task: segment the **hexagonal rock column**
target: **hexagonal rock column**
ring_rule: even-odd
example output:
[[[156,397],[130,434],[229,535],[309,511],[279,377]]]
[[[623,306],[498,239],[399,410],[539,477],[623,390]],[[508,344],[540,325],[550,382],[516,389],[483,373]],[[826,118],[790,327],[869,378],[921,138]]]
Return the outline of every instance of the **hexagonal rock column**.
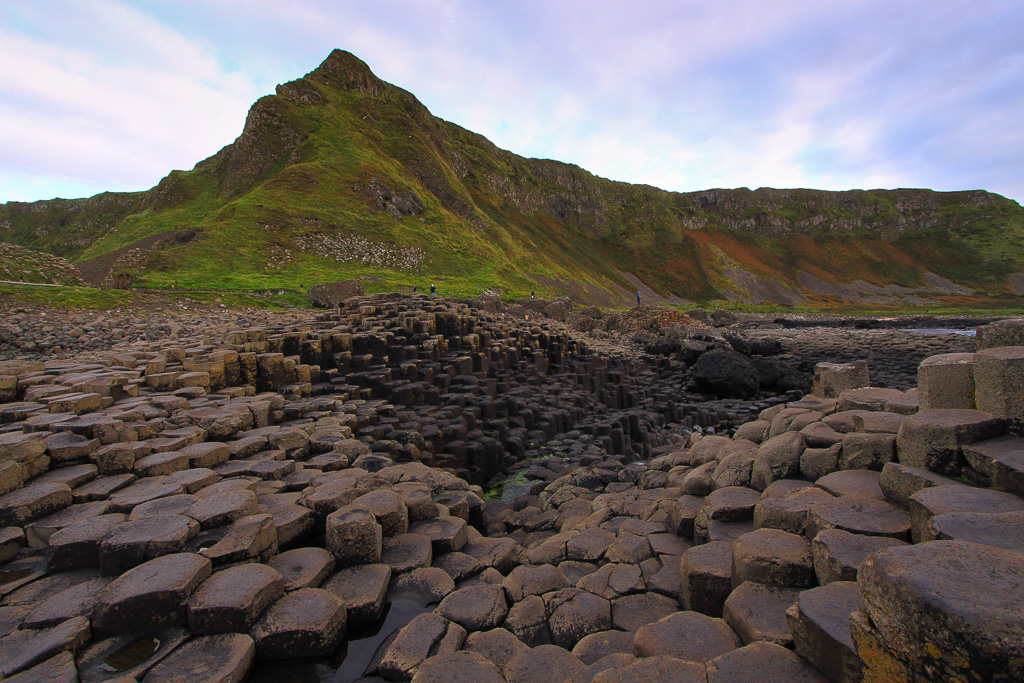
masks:
[[[980,480],[992,488],[1024,495],[1024,438],[1017,436],[1006,436],[963,446],[962,450],[968,465],[973,470],[971,474],[974,479]]]
[[[811,393],[815,396],[823,398],[838,398],[842,390],[866,387],[870,385],[868,366],[867,361],[861,360],[850,363],[840,364],[819,362],[815,366]]]
[[[793,652],[779,645],[766,642],[756,642],[720,656],[707,664],[707,683],[741,683],[745,682],[770,683],[823,683],[827,680],[810,665]]]
[[[924,409],[975,409],[974,394],[975,390],[974,375],[974,353],[952,353],[932,356],[922,361],[918,368],[918,383],[920,407]]]
[[[272,603],[284,594],[284,579],[278,571],[265,565],[253,563],[232,567],[219,571],[201,585],[188,601],[188,624],[195,634],[241,633],[248,631],[260,614]]]
[[[858,578],[864,601],[863,609],[850,620],[857,651],[865,665],[865,678],[893,676],[914,680],[984,681],[1020,679],[1024,674],[1024,592],[1019,589],[1024,570],[1024,555],[991,547],[958,541],[936,541],[928,543],[885,549],[869,557],[862,566]]]
[[[856,653],[849,623],[850,614],[862,606],[861,592],[857,583],[849,581],[836,581],[828,585],[804,591],[799,594],[797,603],[788,610],[787,616],[793,637],[796,652],[820,669],[830,681],[842,683],[856,683],[862,679],[862,664]]]
[[[959,475],[964,463],[962,446],[1002,435],[1003,421],[989,413],[975,410],[929,409],[905,418],[900,428],[897,440],[898,459],[901,464],[907,465],[954,477]]]
[[[810,542],[802,536],[775,529],[760,529],[740,536],[735,542],[732,549],[732,587],[736,588],[746,581],[780,587],[804,588],[813,586],[816,581]]]
[[[151,669],[146,675],[146,679],[160,683],[188,683],[199,680],[210,683],[239,683],[247,677],[253,666],[255,655],[255,646],[252,638],[246,634],[238,633],[226,633],[195,638],[177,649]]]
[[[1019,346],[1024,345],[1024,317],[997,321],[978,327],[976,338],[978,349],[985,349],[1008,346]]]
[[[110,584],[99,597],[92,618],[93,636],[99,638],[148,630],[170,625],[184,625],[186,621],[186,600],[212,572],[211,561],[195,553],[176,553],[156,558],[127,571]]]
[[[697,611],[715,617],[721,616],[725,601],[732,589],[731,581],[732,569],[732,542],[719,541],[693,547],[684,552],[679,564],[680,586],[680,603],[685,609]]]
[[[253,627],[250,632],[256,644],[256,657],[261,660],[297,659],[324,656],[332,652],[344,635],[347,624],[346,610],[341,599],[326,590],[307,588],[288,593],[270,607]]]
[[[466,640],[466,630],[436,613],[420,614],[400,630],[384,651],[378,664],[377,673],[386,679],[397,681],[410,679],[418,672],[421,665],[429,657],[441,655],[458,651]]]
[[[1018,433],[1024,431],[1024,346],[1010,346],[981,350],[976,355],[974,366],[974,379],[976,390],[976,401],[978,409],[1009,421],[1012,429]]]
[[[741,643],[738,637],[724,620],[710,617],[696,612],[688,611],[677,613],[652,624],[641,627],[636,633],[633,651],[637,657],[647,657],[663,655],[697,663],[706,663],[719,656],[740,647]]]
[[[372,564],[381,562],[383,539],[383,531],[373,514],[364,510],[339,510],[327,516],[327,547],[336,558],[338,569],[361,564]]]

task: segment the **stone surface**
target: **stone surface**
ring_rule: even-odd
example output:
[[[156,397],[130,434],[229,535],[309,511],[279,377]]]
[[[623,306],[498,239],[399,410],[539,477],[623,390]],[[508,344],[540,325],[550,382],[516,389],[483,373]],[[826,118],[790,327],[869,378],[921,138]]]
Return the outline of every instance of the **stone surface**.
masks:
[[[806,588],[814,585],[815,579],[810,543],[802,536],[774,529],[760,529],[739,537],[733,545],[731,581],[734,588],[747,581],[781,587]]]
[[[716,617],[721,616],[725,601],[732,589],[731,579],[732,573],[732,544],[727,542],[714,542],[691,548],[684,553],[679,563],[680,589],[680,603],[684,609],[697,611],[707,615]]]
[[[781,646],[765,642],[757,642],[719,656],[707,665],[707,683],[825,683],[827,679],[793,652]]]
[[[321,589],[307,588],[288,593],[268,608],[252,628],[250,634],[255,641],[256,657],[261,660],[281,660],[325,656],[334,650],[346,631],[346,611],[341,599],[329,592]]]
[[[1024,553],[1024,512],[993,513],[956,512],[934,516],[929,519],[922,533],[922,541],[941,540],[958,540],[981,544],[1021,553]]]
[[[334,574],[324,582],[322,587],[340,598],[347,611],[349,623],[353,625],[374,621],[381,614],[392,573],[389,566],[382,564],[373,564],[346,568]]]
[[[823,529],[839,529],[862,534],[895,538],[905,540],[910,538],[911,519],[907,512],[890,504],[872,499],[846,496],[818,502],[808,509],[806,532],[807,538],[813,538]]]
[[[610,602],[606,599],[577,588],[568,588],[543,596],[548,619],[552,643],[570,651],[585,635],[612,629],[612,612]]]
[[[307,548],[298,548],[281,553],[271,558],[267,564],[281,574],[284,580],[284,590],[288,592],[305,588],[317,588],[335,568],[335,560],[333,555],[322,548],[309,547]]]
[[[990,413],[974,410],[928,409],[907,417],[902,423],[897,440],[898,459],[901,464],[928,470],[943,475],[955,477],[959,475],[964,463],[962,449],[964,445],[1001,436],[1002,421]]]
[[[920,392],[920,406],[925,409],[975,409],[974,396],[975,391],[974,376],[974,353],[956,353],[954,354],[941,354],[927,358],[918,366],[918,385]]]
[[[505,669],[506,665],[515,655],[530,649],[509,631],[503,628],[498,628],[488,631],[472,633],[467,638],[464,645],[465,651],[477,653],[494,664],[500,671]]]
[[[146,675],[146,680],[161,683],[190,683],[199,679],[213,683],[240,683],[246,679],[253,666],[255,657],[255,644],[251,637],[243,633],[224,633],[226,634],[203,636],[192,640],[177,649],[153,667]]]
[[[850,630],[850,615],[862,607],[860,587],[853,581],[836,581],[828,585],[801,592],[796,603],[787,613],[796,652],[820,670],[830,680],[844,683],[862,680],[862,668]]]
[[[1024,495],[1024,438],[1017,436],[1007,436],[966,445],[962,449],[968,465],[972,471],[972,479],[978,480],[983,484],[998,490]]]
[[[186,623],[186,601],[202,582],[210,576],[212,567],[209,560],[194,553],[175,553],[156,558],[127,571],[111,583],[99,596],[92,617],[93,632],[98,637],[127,634]]]
[[[748,581],[735,588],[726,601],[723,610],[723,618],[744,643],[748,644],[757,641],[771,642],[786,647],[791,647],[793,638],[786,616],[787,610],[796,602],[798,593],[796,589],[765,585]]]
[[[469,632],[490,630],[501,626],[508,612],[508,608],[504,588],[500,585],[476,585],[456,590],[445,597],[436,609],[437,613],[449,620],[458,624]]]
[[[811,392],[814,396],[827,399],[840,397],[841,391],[869,386],[869,376],[868,365],[866,361],[856,361],[851,363],[819,363],[815,365],[813,382]]]
[[[637,631],[634,641],[634,654],[638,657],[647,657],[663,655],[701,664],[709,661],[740,646],[739,638],[724,620],[710,617],[696,612],[688,611],[674,614],[652,624],[645,625]]]
[[[812,542],[812,553],[815,573],[819,584],[825,585],[835,581],[856,581],[858,570],[865,559],[872,553],[885,548],[906,544],[902,540],[884,537],[859,534],[837,529],[827,529],[819,532]]]
[[[466,631],[460,626],[437,614],[430,613],[418,615],[398,632],[396,636],[387,646],[381,657],[377,667],[378,673],[386,679],[396,681],[409,679],[417,673],[425,660],[430,657],[456,652],[461,648],[466,639]]]
[[[430,658],[421,666],[411,680],[417,683],[504,683],[505,679],[496,665],[477,653],[465,651],[444,654]]]
[[[244,564],[219,571],[206,580],[189,599],[187,605],[188,610],[187,619],[189,627],[195,634],[246,633],[264,610],[284,594],[284,578],[274,569],[262,564]]]
[[[974,368],[975,398],[978,410],[992,414],[996,417],[1008,420],[1017,428],[1024,425],[1024,346],[1019,345],[982,349],[975,356]]]
[[[956,680],[991,680],[998,676],[1017,677],[1024,671],[1024,591],[1020,591],[1020,578],[1024,573],[1024,555],[986,546],[957,541],[936,541],[919,545],[890,548],[871,555],[864,563],[858,577],[866,613],[878,644],[913,676]],[[867,647],[867,643],[855,637],[858,652],[871,668],[877,658]]]
[[[577,672],[584,668],[584,664],[569,652],[554,645],[541,645],[518,654],[510,660],[505,669],[505,678],[508,683],[561,683]]]
[[[910,514],[912,538],[916,543],[926,538],[928,521],[932,516],[960,512],[998,513],[1024,511],[1024,498],[1012,494],[967,486],[945,485],[926,488],[911,496],[908,507]]]
[[[89,620],[84,617],[75,617],[51,628],[17,630],[0,640],[0,675],[6,677],[42,663],[62,652],[68,651],[75,653],[89,641],[91,633]]]
[[[588,666],[594,664],[606,656],[618,653],[632,654],[633,647],[634,633],[620,630],[611,630],[593,633],[586,636],[577,643],[572,650],[572,654]]]

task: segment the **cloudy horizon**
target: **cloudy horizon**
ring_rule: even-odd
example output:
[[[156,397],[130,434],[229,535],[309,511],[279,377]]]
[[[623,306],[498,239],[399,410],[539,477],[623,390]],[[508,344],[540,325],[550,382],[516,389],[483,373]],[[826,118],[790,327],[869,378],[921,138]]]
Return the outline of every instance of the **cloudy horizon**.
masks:
[[[801,0],[704,2],[651,0],[628,3],[597,1],[382,0],[367,7],[350,0],[296,0],[286,5],[265,0],[120,1],[114,0],[6,0],[0,14],[0,202],[91,196],[99,192],[147,190],[173,169],[189,169],[238,137],[252,102],[313,69],[335,48],[348,50],[366,62],[376,75],[413,93],[434,115],[458,124],[517,154],[574,163],[602,177],[683,192],[718,187],[805,187],[830,190],[911,187],[945,190],[983,189],[1024,201],[1024,42],[1024,2],[998,0],[983,3],[861,0],[824,3]]]

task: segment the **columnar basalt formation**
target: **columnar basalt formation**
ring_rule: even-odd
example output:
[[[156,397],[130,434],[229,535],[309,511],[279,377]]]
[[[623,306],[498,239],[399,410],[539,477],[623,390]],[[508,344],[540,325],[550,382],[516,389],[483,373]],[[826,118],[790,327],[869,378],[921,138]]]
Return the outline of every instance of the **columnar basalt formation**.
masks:
[[[746,417],[737,401],[694,409],[686,372],[666,357],[601,355],[555,324],[523,323],[436,298],[382,295],[350,299],[330,313],[294,324],[241,329],[195,341],[168,340],[87,363],[10,361],[0,365],[0,673],[13,680],[221,680],[289,676],[299,680],[442,680],[457,670],[477,681],[606,681],[671,675],[687,680],[1009,680],[1024,676],[1024,624],[1019,587],[1024,571],[1024,407],[1019,397],[1022,347],[986,344],[979,352],[921,363],[922,392],[873,387],[863,367],[820,366],[816,383],[822,394],[777,401]],[[515,500],[485,498],[481,483],[525,465],[524,458],[539,458]],[[744,423],[731,435],[677,432],[697,420]],[[1019,319],[978,335],[983,340],[1020,337]]]

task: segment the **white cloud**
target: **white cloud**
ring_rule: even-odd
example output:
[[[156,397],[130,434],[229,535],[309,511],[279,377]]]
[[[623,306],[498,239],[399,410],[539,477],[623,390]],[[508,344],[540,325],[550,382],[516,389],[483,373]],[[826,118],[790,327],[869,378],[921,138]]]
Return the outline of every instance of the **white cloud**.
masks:
[[[247,107],[276,83],[303,75],[337,46],[354,52],[380,76],[416,94],[435,114],[484,135],[515,153],[570,161],[605,177],[681,190],[744,186],[862,187],[881,186],[981,187],[1024,198],[1024,141],[1019,124],[1024,108],[1024,52],[1018,38],[1024,11],[1016,0],[984,3],[866,0],[826,3],[803,0],[707,2],[676,0],[496,3],[482,0],[292,0],[179,0],[172,6],[155,0],[113,3],[90,0],[56,1],[61,12],[46,12],[26,0],[10,0],[13,10],[0,8],[0,79],[0,177],[67,178],[142,189],[174,167],[189,167],[239,134]],[[10,197],[9,183],[0,183],[0,202]]]

